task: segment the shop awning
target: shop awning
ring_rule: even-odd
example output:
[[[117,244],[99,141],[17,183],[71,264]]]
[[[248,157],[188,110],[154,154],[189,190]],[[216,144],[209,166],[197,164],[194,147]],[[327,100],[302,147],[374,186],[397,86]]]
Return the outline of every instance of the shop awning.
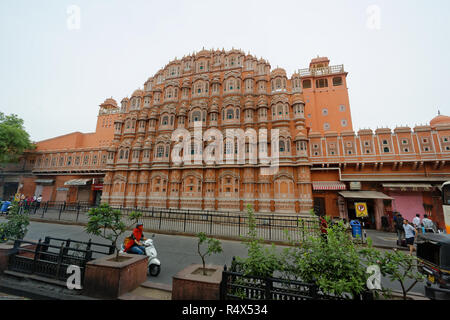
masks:
[[[87,185],[88,182],[92,180],[93,179],[72,179],[74,180],[69,180],[64,183],[64,185],[75,186],[80,186]]]
[[[376,199],[393,200],[394,198],[388,196],[383,193],[375,191],[343,191],[338,193],[345,198],[360,199]]]
[[[35,183],[42,184],[50,184],[54,182],[54,180],[52,179],[37,179],[36,178]]]
[[[313,190],[346,190],[346,184],[338,181],[317,181],[312,183]]]
[[[392,189],[405,190],[432,190],[433,186],[431,184],[417,183],[384,183],[381,185],[385,188]]]

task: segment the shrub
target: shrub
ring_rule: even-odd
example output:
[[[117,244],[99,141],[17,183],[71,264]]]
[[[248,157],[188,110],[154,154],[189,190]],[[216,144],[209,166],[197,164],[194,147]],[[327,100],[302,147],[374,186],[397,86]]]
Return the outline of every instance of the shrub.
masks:
[[[236,263],[244,274],[245,275],[249,275],[263,277],[271,277],[275,271],[280,269],[281,267],[280,259],[275,250],[274,244],[269,248],[262,245],[263,241],[257,237],[256,220],[251,205],[247,205],[247,209],[249,225],[249,230],[247,236],[243,240],[248,250],[248,257],[246,258],[236,257]]]
[[[10,212],[7,217],[8,221],[5,223],[0,223],[0,242],[5,242],[9,240],[23,239],[28,230],[27,229],[30,222],[28,215],[23,214],[19,214],[19,207],[17,203],[18,202],[14,202]]]

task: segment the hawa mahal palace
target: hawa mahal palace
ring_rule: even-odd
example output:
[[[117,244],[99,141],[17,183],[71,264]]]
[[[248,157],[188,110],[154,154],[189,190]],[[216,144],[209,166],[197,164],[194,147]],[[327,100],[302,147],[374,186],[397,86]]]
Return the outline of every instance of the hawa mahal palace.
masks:
[[[369,213],[368,224],[374,228],[381,229],[381,216],[392,218],[392,213],[397,211],[410,220],[418,213],[427,213],[440,225],[444,224],[439,186],[450,178],[450,116],[438,115],[425,126],[369,129],[353,131],[347,84],[347,72],[342,65],[331,65],[327,57],[318,57],[311,60],[308,67],[297,71],[289,77],[283,68],[271,69],[269,62],[234,49],[229,51],[219,50],[206,50],[172,61],[145,82],[144,86],[118,102],[109,97],[100,105],[95,133],[73,133],[38,142],[36,149],[26,154],[19,164],[6,166],[0,173],[0,193],[5,197],[18,191],[27,195],[41,194],[44,201],[107,203],[129,207],[191,208],[222,211],[243,211],[248,203],[257,211],[297,215],[309,214],[313,210],[318,214],[351,219],[355,217],[355,202],[366,202]],[[214,162],[173,163],[172,152],[178,141],[172,139],[172,133],[180,128],[194,135],[195,127],[205,133],[211,129],[224,134],[229,128],[259,133],[268,131],[268,154],[277,149],[278,167],[272,175],[261,174],[261,159],[242,163]],[[197,146],[183,151],[195,156],[211,142],[204,138]],[[222,142],[224,155],[237,154],[237,143]],[[241,150],[247,161],[253,149],[253,143],[246,138]],[[278,128],[278,142],[272,142],[269,135]]]

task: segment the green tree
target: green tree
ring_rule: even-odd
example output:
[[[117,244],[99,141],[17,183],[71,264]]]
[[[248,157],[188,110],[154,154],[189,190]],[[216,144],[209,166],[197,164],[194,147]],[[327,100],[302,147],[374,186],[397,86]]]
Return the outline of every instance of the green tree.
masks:
[[[117,241],[119,237],[142,217],[142,212],[131,212],[127,217],[130,223],[126,225],[123,221],[124,217],[120,210],[114,209],[107,204],[102,204],[98,207],[91,208],[88,213],[89,220],[85,229],[87,233],[95,235],[111,241],[116,249],[116,261],[119,261],[119,249],[117,246]]]
[[[341,222],[327,227],[327,239],[317,236],[308,237],[301,245],[297,244],[294,247],[286,249],[283,256],[283,276],[287,278],[317,284],[323,293],[344,297],[349,294],[357,296],[366,290],[366,284],[368,276],[360,254],[360,248],[354,243]]]
[[[402,290],[403,299],[406,300],[408,292],[419,282],[423,281],[425,277],[417,269],[417,258],[409,254],[396,250],[398,249],[381,251],[373,248],[369,242],[369,247],[363,250],[362,251],[363,256],[367,259],[368,263],[380,266],[380,271],[383,276],[387,276],[390,280],[399,282]],[[389,289],[383,287],[381,291],[384,296],[390,297],[391,293]],[[412,284],[407,288],[406,281],[408,280],[412,280]]]
[[[202,232],[197,234],[198,240],[198,253],[200,256],[202,260],[203,268],[203,275],[206,275],[205,261],[205,257],[214,254],[223,252],[222,251],[222,249],[220,241],[216,239],[210,238],[207,237],[205,233]],[[201,247],[205,242],[207,245],[206,251],[201,252]]]
[[[275,249],[275,245],[273,243],[271,247],[265,247],[263,244],[263,240],[257,236],[256,219],[251,205],[247,205],[248,221],[248,229],[247,237],[243,237],[243,241],[248,250],[248,257],[246,258],[236,257],[236,263],[245,275],[264,277],[272,277],[274,272],[282,267],[279,257]]]
[[[0,163],[4,163],[17,162],[21,154],[26,150],[35,148],[33,144],[30,140],[29,134],[25,130],[23,126],[23,120],[14,114],[6,115],[0,111]]]

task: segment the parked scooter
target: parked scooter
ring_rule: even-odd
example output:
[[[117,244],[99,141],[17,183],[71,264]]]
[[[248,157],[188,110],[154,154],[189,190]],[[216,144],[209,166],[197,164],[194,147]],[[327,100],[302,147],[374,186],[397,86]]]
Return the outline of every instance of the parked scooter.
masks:
[[[143,242],[143,246],[145,247],[145,254],[149,257],[148,260],[148,274],[155,277],[159,275],[161,269],[161,265],[160,261],[157,257],[157,252],[153,242],[153,239],[148,239]],[[120,253],[124,253],[124,246],[122,243]],[[152,238],[156,237],[153,233]]]

